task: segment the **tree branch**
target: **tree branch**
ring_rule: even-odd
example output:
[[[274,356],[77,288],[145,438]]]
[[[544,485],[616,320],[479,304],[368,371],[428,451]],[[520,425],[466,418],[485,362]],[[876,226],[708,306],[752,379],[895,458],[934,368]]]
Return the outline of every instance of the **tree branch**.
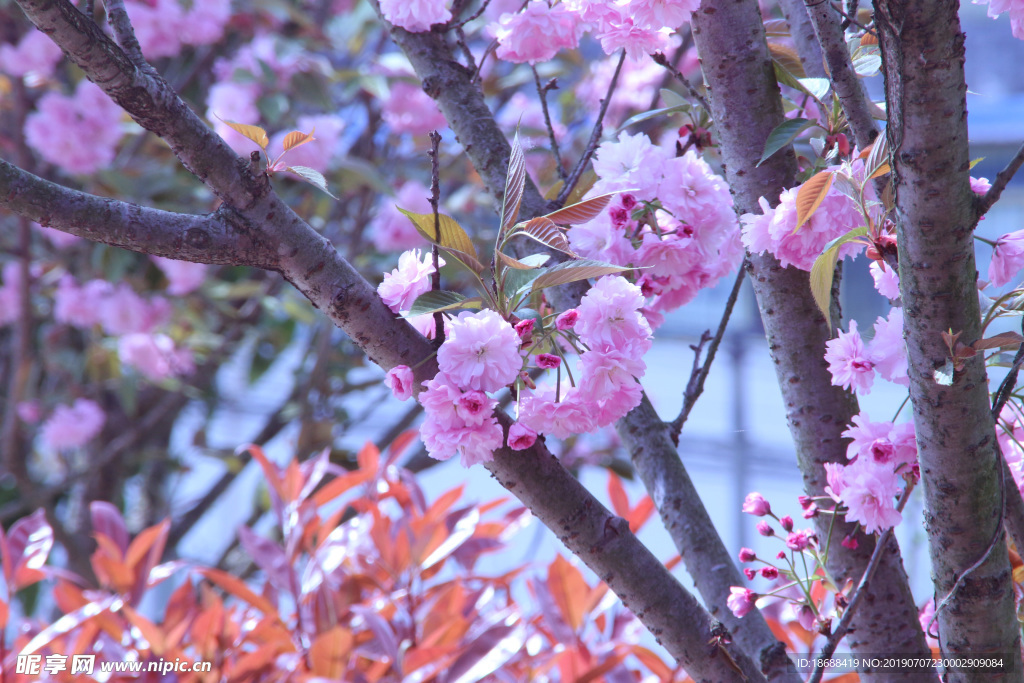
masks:
[[[1017,151],[1014,156],[1004,169],[999,172],[996,177],[991,186],[984,196],[977,199],[976,204],[976,212],[979,219],[996,203],[1007,186],[1015,174],[1024,163],[1024,144]]]

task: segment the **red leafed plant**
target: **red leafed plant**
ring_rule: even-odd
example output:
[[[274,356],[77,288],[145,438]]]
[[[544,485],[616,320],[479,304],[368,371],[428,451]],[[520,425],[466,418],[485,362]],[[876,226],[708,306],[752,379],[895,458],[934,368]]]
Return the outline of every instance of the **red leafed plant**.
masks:
[[[3,670],[12,673],[18,652],[52,655],[94,654],[100,662],[211,662],[210,672],[179,671],[164,679],[156,673],[110,674],[109,680],[357,682],[466,683],[473,681],[684,681],[684,673],[638,642],[642,627],[600,582],[592,585],[573,564],[559,556],[548,566],[546,577],[524,578],[525,566],[493,578],[475,570],[480,556],[499,550],[530,518],[526,509],[500,500],[482,504],[460,504],[462,486],[451,489],[429,504],[413,477],[393,463],[414,435],[409,432],[393,445],[386,458],[369,443],[359,454],[359,469],[350,473],[330,464],[326,452],[306,461],[277,466],[255,445],[247,448],[263,470],[276,527],[273,539],[242,526],[238,541],[259,571],[250,583],[219,569],[181,561],[161,562],[170,525],[166,520],[131,537],[119,510],[108,502],[91,504],[95,549],[91,559],[97,587],[69,572],[45,566],[54,538],[41,511],[23,519],[0,537],[6,592],[0,600],[0,633],[8,620],[14,593],[45,578],[52,579],[52,600],[63,615],[48,625],[27,620],[13,644],[0,652]],[[648,498],[631,508],[622,484],[613,473],[608,488],[616,511],[638,528],[652,513]],[[179,582],[157,619],[138,606],[151,588],[172,577]],[[93,681],[94,676],[56,672],[54,680]],[[14,675],[12,681],[36,680],[38,676]]]

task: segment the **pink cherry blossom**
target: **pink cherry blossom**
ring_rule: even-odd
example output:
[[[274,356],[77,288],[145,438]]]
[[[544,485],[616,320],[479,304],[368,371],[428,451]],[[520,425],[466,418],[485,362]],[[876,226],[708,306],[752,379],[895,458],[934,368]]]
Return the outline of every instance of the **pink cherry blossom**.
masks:
[[[743,587],[732,586],[730,589],[730,595],[727,599],[727,606],[737,618],[743,617],[753,609],[758,595],[751,590]]]
[[[491,414],[496,403],[493,399],[489,398],[483,391],[471,390],[463,393],[458,399],[455,406],[456,414],[468,425],[476,426],[484,422]]]
[[[397,207],[401,207],[406,210],[415,213],[431,213],[431,207],[429,202],[430,190],[418,181],[412,180],[405,183],[398,191],[396,197],[386,197],[379,205],[376,215],[370,224],[369,232],[376,248],[381,251],[406,250],[424,244],[424,239],[418,232],[408,217],[401,213]]]
[[[408,133],[414,135],[424,135],[434,130],[442,130],[448,127],[447,120],[440,111],[436,102],[419,87],[405,81],[398,81],[391,86],[389,94],[382,107],[382,118],[396,134]]]
[[[159,381],[172,377],[191,374],[195,369],[191,352],[186,349],[177,348],[172,339],[163,334],[132,333],[121,336],[118,341],[118,355],[122,365],[133,368],[152,381]]]
[[[740,562],[751,562],[756,560],[756,553],[752,550],[748,548],[741,548],[738,554],[738,558]]]
[[[766,537],[774,536],[774,530],[771,526],[767,521],[761,520],[763,521],[758,522],[756,526],[759,534]]]
[[[527,62],[531,64],[549,60],[562,49],[576,49],[582,31],[578,14],[569,10],[562,4],[551,7],[541,0],[532,0],[523,11],[502,15],[497,23],[488,26],[488,30],[499,43],[496,53],[498,58],[515,63]]]
[[[41,430],[42,441],[51,449],[58,450],[80,447],[95,437],[101,430],[105,421],[105,413],[96,402],[86,399],[78,398],[72,406],[62,405],[57,406],[51,415],[43,424]]]
[[[414,388],[414,375],[412,370],[406,365],[398,365],[387,372],[386,383],[391,390],[394,396],[400,400],[404,401],[413,396]]]
[[[771,508],[769,502],[760,494],[756,492],[752,492],[747,495],[742,506],[742,512],[756,516],[764,516],[771,513]]]
[[[832,384],[852,390],[859,394],[869,394],[873,382],[875,360],[866,348],[857,329],[857,322],[851,319],[849,333],[840,331],[837,339],[830,340],[826,344],[825,360],[829,363],[829,370],[832,376]]]
[[[992,285],[1000,287],[1008,283],[1015,278],[1024,266],[1024,229],[1001,236],[996,242],[989,268],[988,277]]]
[[[524,363],[519,353],[520,340],[513,327],[496,312],[491,310],[484,310],[476,313],[463,312],[452,322],[448,337],[437,353],[438,365],[441,371],[460,387],[490,392],[498,390],[515,381]]]
[[[555,400],[555,393],[553,387],[539,387],[535,392],[522,392],[519,403],[519,422],[537,432],[564,439],[574,435],[590,432],[597,428],[596,419],[597,406],[583,400],[576,388],[563,389],[559,401]]]
[[[845,468],[844,475],[845,487],[842,493],[842,501],[848,510],[846,517],[848,521],[860,523],[868,534],[883,531],[899,523],[902,518],[900,513],[895,509],[894,499],[901,491],[897,475],[889,469],[877,466],[865,459]]]
[[[878,317],[874,326],[874,337],[868,346],[868,354],[874,362],[874,370],[886,380],[904,386],[909,386],[908,365],[906,346],[903,336],[903,309],[899,307],[894,307],[887,318]]]
[[[786,542],[787,547],[795,551],[802,551],[811,545],[814,539],[815,535],[813,531],[808,529],[790,532],[787,537]]]
[[[628,114],[649,108],[651,101],[651,93],[656,91],[663,77],[664,69],[652,60],[645,60],[638,62],[626,60],[622,66],[614,95],[608,107],[605,119],[609,128],[621,123]],[[599,111],[601,99],[605,98],[618,61],[614,56],[601,60],[593,60],[589,66],[590,72],[586,77],[581,79],[575,89],[575,94],[588,111]]]
[[[891,300],[899,299],[901,295],[899,288],[899,277],[895,270],[887,265],[883,265],[882,262],[872,260],[869,266],[869,270],[873,279],[876,290],[883,296]]]
[[[599,41],[604,52],[609,55],[616,53],[620,49],[624,50],[628,58],[633,61],[640,61],[652,53],[665,50],[669,45],[668,37],[669,29],[651,27],[635,23],[633,18],[620,12],[619,16],[606,20],[602,28],[596,32],[595,36]]]
[[[629,4],[629,10],[634,20],[641,25],[657,29],[665,27],[675,30],[690,19],[691,14],[699,8],[700,0],[632,0]]]
[[[444,373],[439,373],[435,378],[424,383],[425,390],[419,395],[419,400],[425,411],[426,418],[421,426],[421,437],[430,456],[440,460],[449,459],[458,452],[462,452],[462,463],[466,466],[491,460],[494,450],[502,446],[504,435],[492,412],[497,402],[479,391],[462,392]]]
[[[544,369],[553,369],[558,368],[561,364],[561,358],[553,354],[543,353],[537,355],[537,367]]]
[[[579,385],[580,396],[585,400],[596,402],[606,400],[622,388],[636,383],[635,377],[642,376],[646,368],[645,363],[633,355],[614,348],[586,351],[580,358],[581,377]]]
[[[640,358],[651,346],[651,330],[645,319],[638,312],[645,302],[639,287],[618,276],[604,276],[586,293],[577,309],[580,317],[574,330],[592,350],[615,349],[630,354],[634,358]]]
[[[48,77],[53,75],[55,67],[63,57],[63,52],[47,35],[39,31],[31,30],[23,36],[16,46],[9,44],[0,45],[0,71],[17,78],[33,73],[43,77]]]
[[[986,178],[982,177],[980,178],[970,177],[970,184],[971,190],[976,194],[984,196],[991,188],[991,182]]]
[[[843,432],[843,437],[852,439],[847,449],[847,456],[849,460],[863,459],[895,471],[901,465],[913,465],[917,460],[917,451],[913,423],[871,422],[869,416],[863,411],[852,418],[853,426]]]
[[[762,215],[746,214],[740,218],[743,225],[743,241],[752,253],[769,252],[777,258],[783,266],[794,266],[808,272],[829,241],[844,234],[863,223],[863,218],[854,202],[834,189],[830,191],[811,218],[797,230],[796,199],[799,187],[783,191],[779,205],[773,209],[764,198],[759,199]],[[862,246],[855,242],[848,242],[839,249],[840,258],[855,254]]]
[[[55,92],[49,92],[38,101],[35,111],[27,117],[24,128],[26,143],[45,160],[72,173],[92,173],[107,166],[113,161],[117,145],[123,134],[120,124],[122,111],[100,88],[89,81],[81,80],[72,96],[68,96]]]
[[[181,296],[197,290],[205,280],[208,268],[207,264],[202,264],[156,256],[150,256],[151,260],[157,265],[168,279],[167,293],[174,296]]]
[[[617,265],[623,265],[636,262],[636,251],[621,227],[615,225],[608,212],[603,212],[590,221],[573,227],[568,233],[570,244],[579,255],[596,260]]]
[[[103,300],[113,292],[113,286],[105,280],[93,280],[80,287],[71,275],[65,275],[60,280],[54,296],[54,317],[59,322],[72,325],[81,328],[88,328],[100,322]]]
[[[409,311],[417,297],[430,290],[430,275],[435,271],[429,251],[421,258],[419,249],[404,252],[399,258],[398,267],[390,273],[384,274],[384,280],[379,286],[377,291],[382,300],[395,313]],[[443,265],[443,259],[439,259],[439,264]]]
[[[1008,11],[1010,14],[1010,19],[1012,34],[1015,38],[1024,40],[1024,3],[1020,0],[973,0],[974,4],[985,4],[989,5],[987,15],[991,18],[996,18],[1001,14]]]
[[[537,438],[537,434],[530,428],[517,422],[510,426],[507,440],[509,448],[513,450],[524,450],[533,446]]]
[[[618,190],[634,190],[640,198],[652,199],[656,196],[663,177],[663,167],[668,162],[669,156],[665,150],[652,144],[649,138],[643,133],[632,135],[626,132],[621,132],[616,141],[608,141],[601,144],[596,151],[593,166],[595,173],[601,178],[592,192],[598,194]]]
[[[556,318],[556,329],[564,331],[565,330],[572,329],[576,324],[580,315],[576,309],[569,309],[560,314]]]
[[[100,302],[99,320],[107,334],[118,336],[133,333],[147,333],[170,320],[171,310],[169,303],[161,297],[155,297],[148,301],[133,291],[127,283],[121,283]]]
[[[827,484],[824,488],[825,493],[839,503],[842,499],[842,494],[846,487],[845,476],[845,466],[840,463],[824,463],[824,467],[826,471],[826,476]]]
[[[444,0],[380,0],[379,7],[382,14],[389,23],[411,32],[424,32],[429,30],[432,25],[447,22],[453,17]]]

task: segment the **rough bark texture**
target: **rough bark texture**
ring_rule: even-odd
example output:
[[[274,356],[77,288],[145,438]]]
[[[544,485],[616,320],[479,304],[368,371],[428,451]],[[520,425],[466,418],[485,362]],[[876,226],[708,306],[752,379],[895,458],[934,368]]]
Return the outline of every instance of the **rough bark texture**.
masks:
[[[868,100],[860,80],[854,71],[839,19],[839,15],[829,2],[817,2],[813,0],[806,0],[805,14],[809,14],[813,29],[822,48],[823,54],[829,68],[833,89],[840,101],[854,135],[858,147],[862,149],[871,143],[877,134],[877,127],[868,104]]]
[[[807,77],[822,78],[826,77],[821,46],[818,41],[806,7],[803,0],[780,0],[780,4],[789,26],[790,34]]]
[[[732,586],[745,585],[745,580],[715,529],[695,487],[679,457],[668,428],[646,398],[616,426],[631,455],[632,460],[711,614],[728,628],[739,645],[760,663],[766,677],[774,681],[797,681],[798,677],[784,649],[758,612],[737,619],[725,605]],[[412,33],[390,26],[391,36],[407,56],[423,83],[424,90],[437,100],[450,125],[486,184],[499,201],[502,195],[510,148],[504,133],[497,125],[478,86],[472,82],[470,72],[457,62],[445,38],[439,33]],[[523,217],[544,213],[547,206],[532,184],[528,183],[523,205]],[[586,287],[574,287],[564,287],[553,293],[560,308],[575,306]]]
[[[738,212],[760,212],[756,201],[762,196],[774,201],[793,182],[796,169],[792,150],[781,151],[758,168],[766,137],[782,119],[782,105],[767,49],[757,2],[747,1],[704,7],[693,15],[693,31],[708,86],[720,147]],[[750,255],[750,273],[776,370],[806,489],[809,495],[822,495],[825,482],[824,462],[846,462],[845,446],[841,434],[859,409],[853,395],[832,385],[823,354],[831,332],[811,297],[807,273],[782,266],[770,255]],[[850,650],[867,655],[885,653],[916,657],[930,656],[895,542],[869,587],[848,639]],[[860,578],[874,547],[873,539],[859,535],[860,547],[852,552],[837,543],[853,527],[842,523],[833,532],[836,537],[830,548],[829,570],[840,583]],[[863,680],[891,680],[894,676],[864,670]],[[934,675],[915,671],[900,679],[934,680]],[[818,518],[816,527],[822,540],[828,532],[829,522]]]
[[[950,386],[938,385],[932,373],[951,357],[941,334],[948,330],[961,333],[961,341],[968,344],[979,338],[980,326],[972,231],[976,216],[969,180],[964,37],[959,25],[957,1],[908,1],[899,3],[879,2],[874,6],[883,52],[889,123],[887,130],[894,170],[901,286],[919,459],[926,504],[925,523],[928,532],[937,603],[946,603],[939,613],[940,641],[944,657],[1001,656],[1012,661],[1014,679],[1021,677],[1020,643],[1009,564],[1001,523],[1000,463],[990,410],[987,376],[981,355],[967,361]],[[953,669],[948,671],[948,681],[993,680],[992,672]],[[989,552],[986,560],[963,575]]]
[[[231,230],[261,244],[262,254],[228,258],[222,253],[184,249],[172,256],[210,263],[252,263],[278,271],[359,344],[370,358],[386,369],[398,364],[412,365],[434,353],[431,344],[386,308],[370,285],[321,237],[274,194],[264,176],[255,173],[179,99],[158,74],[140,71],[109,38],[65,0],[46,2],[26,0],[18,3],[33,22],[52,37],[83,71],[143,126],[167,140],[186,167],[206,183],[229,205],[230,226],[223,226],[224,214],[207,217],[147,214],[145,209],[65,190],[61,192],[37,178],[6,165],[1,170],[18,189],[13,202],[4,197],[0,204],[32,218],[45,215],[50,225],[111,244],[166,253],[168,240],[183,239],[189,229],[208,229],[211,249],[227,248],[220,241],[236,239]],[[725,653],[709,643],[715,621],[630,531],[624,521],[613,516],[539,443],[527,451],[499,450],[487,468],[565,542],[566,546],[600,576],[694,678],[704,681],[765,681],[755,662],[736,646],[726,646]],[[127,235],[133,217],[145,214],[158,222],[152,231]],[[536,210],[539,194],[527,190],[523,210]],[[419,378],[432,376],[437,366],[427,361],[416,371]],[[34,197],[57,197],[62,203],[56,206],[33,201]],[[108,212],[89,216],[81,206],[106,207]],[[104,222],[106,213],[115,217],[113,224]],[[488,171],[492,188],[496,171]]]

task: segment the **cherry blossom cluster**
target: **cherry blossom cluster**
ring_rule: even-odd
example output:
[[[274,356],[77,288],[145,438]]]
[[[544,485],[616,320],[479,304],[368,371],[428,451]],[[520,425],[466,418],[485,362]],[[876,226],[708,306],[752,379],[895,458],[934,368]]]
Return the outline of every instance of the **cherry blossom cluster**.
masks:
[[[596,151],[594,169],[599,179],[590,194],[624,191],[607,210],[590,222],[576,226],[568,233],[572,247],[580,255],[609,263],[628,264],[643,268],[637,282],[648,301],[643,311],[654,328],[660,323],[662,313],[672,311],[693,299],[699,290],[713,286],[723,276],[737,267],[742,258],[742,248],[730,194],[724,179],[713,172],[705,161],[691,149],[681,156],[673,156],[664,148],[653,144],[646,135],[622,133],[617,140],[603,143]]]
[[[445,338],[437,353],[438,375],[424,383],[417,397],[426,413],[420,432],[429,455],[445,461],[459,452],[464,466],[491,460],[495,450],[506,444],[515,451],[531,447],[541,433],[561,438],[590,432],[615,422],[639,403],[642,391],[637,381],[647,368],[641,358],[651,346],[651,328],[640,312],[644,299],[639,287],[620,276],[607,276],[599,279],[573,310],[510,321],[494,310],[464,311],[446,323]],[[385,277],[377,292],[394,311],[408,311],[416,297],[429,290],[433,266],[416,250],[400,256],[399,267]],[[496,395],[507,387],[512,389],[518,418],[505,435],[495,417]],[[404,400],[416,394],[412,369],[403,365],[388,371],[387,383],[397,397]],[[423,332],[433,332],[433,315],[412,316],[411,320]],[[529,370],[546,370],[557,378],[551,383],[530,378]],[[565,365],[570,352],[578,355],[575,373]]]
[[[997,425],[997,436],[1001,452],[1008,465],[1018,489],[1024,492],[1024,414],[1020,405],[1011,401],[1006,404],[1002,410]]]
[[[1021,0],[973,0],[974,4],[988,5],[987,15],[994,19],[1006,12],[1009,12],[1012,34],[1016,38],[1024,40],[1024,2]]]
[[[839,331],[838,336],[826,343],[825,359],[829,364],[828,368],[832,376],[832,384],[851,390],[858,394],[865,395],[870,393],[876,373],[885,380],[904,386],[909,386],[907,353],[903,337],[903,309],[894,306],[886,318],[879,316],[874,325],[874,335],[871,341],[866,343],[862,338],[855,320],[850,320],[848,332]]]

